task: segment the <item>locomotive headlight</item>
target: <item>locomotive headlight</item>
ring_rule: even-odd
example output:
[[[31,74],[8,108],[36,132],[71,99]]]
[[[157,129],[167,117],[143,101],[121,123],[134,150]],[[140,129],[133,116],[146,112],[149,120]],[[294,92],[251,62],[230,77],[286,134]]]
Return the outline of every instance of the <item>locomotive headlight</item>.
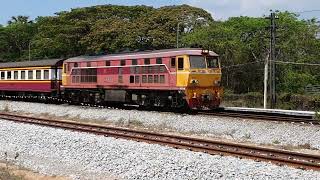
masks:
[[[199,81],[196,79],[191,79],[190,82],[190,84],[199,84]]]
[[[220,86],[220,82],[221,83],[219,80],[215,80],[213,84],[216,86]]]
[[[197,98],[197,94],[198,93],[194,92],[192,98]]]

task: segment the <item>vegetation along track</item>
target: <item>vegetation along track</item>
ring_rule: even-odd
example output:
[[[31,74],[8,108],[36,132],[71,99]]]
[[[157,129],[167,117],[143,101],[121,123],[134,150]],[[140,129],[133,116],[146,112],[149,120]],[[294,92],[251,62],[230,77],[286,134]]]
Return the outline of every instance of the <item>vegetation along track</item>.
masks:
[[[287,165],[303,169],[307,169],[320,170],[320,155],[310,154],[270,148],[256,146],[237,143],[233,143],[220,141],[207,140],[185,136],[171,135],[146,131],[129,129],[127,128],[113,127],[94,124],[82,123],[71,121],[54,120],[16,115],[5,113],[0,113],[0,119],[8,120],[18,122],[34,124],[66,129],[113,137],[145,142],[169,146],[171,147],[185,149],[202,152],[214,155],[229,155],[241,158],[247,158],[259,161],[271,162],[280,165]]]
[[[230,117],[241,118],[245,118],[259,120],[274,121],[278,121],[292,123],[303,123],[307,124],[320,125],[320,121],[315,119],[311,116],[293,115],[289,115],[277,113],[259,112],[243,111],[229,110],[225,110],[221,108],[221,109],[218,110],[213,112],[213,111],[208,112],[204,111],[200,111],[199,114],[215,116]]]

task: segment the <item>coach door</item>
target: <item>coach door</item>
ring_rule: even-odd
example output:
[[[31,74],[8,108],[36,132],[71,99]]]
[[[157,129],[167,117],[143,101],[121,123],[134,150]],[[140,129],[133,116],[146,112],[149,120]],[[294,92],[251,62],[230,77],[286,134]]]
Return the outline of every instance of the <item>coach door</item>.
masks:
[[[189,71],[188,57],[186,56],[178,56],[176,57],[177,67],[177,86],[187,86],[188,81]]]

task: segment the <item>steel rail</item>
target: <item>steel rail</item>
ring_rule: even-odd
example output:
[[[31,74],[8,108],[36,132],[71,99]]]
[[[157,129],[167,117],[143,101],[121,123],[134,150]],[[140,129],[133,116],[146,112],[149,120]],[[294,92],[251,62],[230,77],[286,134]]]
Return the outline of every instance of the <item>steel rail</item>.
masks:
[[[229,117],[240,118],[245,118],[257,120],[273,121],[277,122],[298,123],[303,123],[313,125],[320,125],[320,121],[319,120],[315,120],[312,116],[304,116],[288,115],[276,113],[260,112],[243,111],[231,110],[227,110],[222,107],[214,111],[200,111],[193,112],[191,113],[195,115],[197,114],[198,114],[214,116]],[[28,98],[24,98],[21,96],[10,96],[0,95],[0,99],[6,97],[4,98],[8,98],[15,99],[16,98],[20,100],[28,99]],[[52,99],[56,102],[62,102],[73,103],[71,102],[56,98],[48,98],[49,100]],[[126,107],[119,108],[124,110],[129,109],[137,109],[136,107],[134,108],[130,106]],[[82,103],[81,106],[88,107],[90,107],[90,104]],[[104,106],[100,106],[92,105],[94,107],[102,107]],[[158,112],[169,112],[167,111],[161,111],[161,110]],[[30,97],[30,98],[34,98],[36,99],[38,97]],[[157,111],[159,110],[151,109]],[[171,112],[175,112],[173,111],[168,111]],[[22,101],[25,102],[27,101]],[[46,102],[49,103],[51,102]],[[51,103],[54,104],[56,103]],[[118,108],[120,107],[115,107]],[[143,109],[146,110],[148,109]]]
[[[273,114],[265,113],[261,113],[241,112],[243,111],[236,112],[232,111],[232,112],[227,111],[209,112],[201,111],[198,113],[203,115],[218,116],[225,117],[244,118],[253,119],[257,120],[274,121],[284,122],[291,123],[303,123],[307,124],[320,125],[320,121],[313,119],[310,117],[309,116],[305,117],[289,115]]]
[[[83,123],[73,121],[44,119],[4,113],[0,113],[0,119],[8,120],[12,121],[46,126],[91,133],[118,138],[157,144],[169,146],[171,147],[185,149],[202,152],[214,155],[224,155],[235,156],[241,158],[246,158],[261,161],[271,162],[281,166],[282,165],[286,165],[302,169],[307,169],[320,170],[320,155],[303,153],[272,148],[270,148],[244,144],[210,140],[177,135],[172,135],[147,131],[116,127],[95,124]]]

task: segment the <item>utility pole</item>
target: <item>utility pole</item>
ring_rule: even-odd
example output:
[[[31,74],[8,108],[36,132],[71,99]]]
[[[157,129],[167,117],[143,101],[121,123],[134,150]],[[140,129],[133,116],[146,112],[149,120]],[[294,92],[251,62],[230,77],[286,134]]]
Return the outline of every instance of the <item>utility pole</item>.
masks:
[[[275,78],[276,68],[275,64],[276,58],[276,27],[277,29],[275,20],[278,18],[276,18],[276,14],[275,12],[271,12],[270,16],[266,19],[270,19],[270,49],[269,73],[269,83],[270,103],[270,108],[273,109],[275,108],[276,102],[276,87]],[[266,70],[265,71],[266,73]]]
[[[271,83],[272,92],[271,101],[271,109],[275,108],[276,102],[276,86],[275,79],[276,67],[275,63],[276,59],[275,53],[276,55],[276,25],[275,21],[276,19],[276,15],[273,11],[273,13],[271,13],[271,52],[271,66],[270,66],[272,70]]]
[[[268,87],[268,72],[269,56],[270,58],[269,53],[266,57],[265,61],[264,74],[264,109],[267,109],[267,105],[268,89],[267,91]]]
[[[180,27],[179,26],[181,22],[178,22],[177,27],[176,41],[176,48],[179,48],[179,31]]]

